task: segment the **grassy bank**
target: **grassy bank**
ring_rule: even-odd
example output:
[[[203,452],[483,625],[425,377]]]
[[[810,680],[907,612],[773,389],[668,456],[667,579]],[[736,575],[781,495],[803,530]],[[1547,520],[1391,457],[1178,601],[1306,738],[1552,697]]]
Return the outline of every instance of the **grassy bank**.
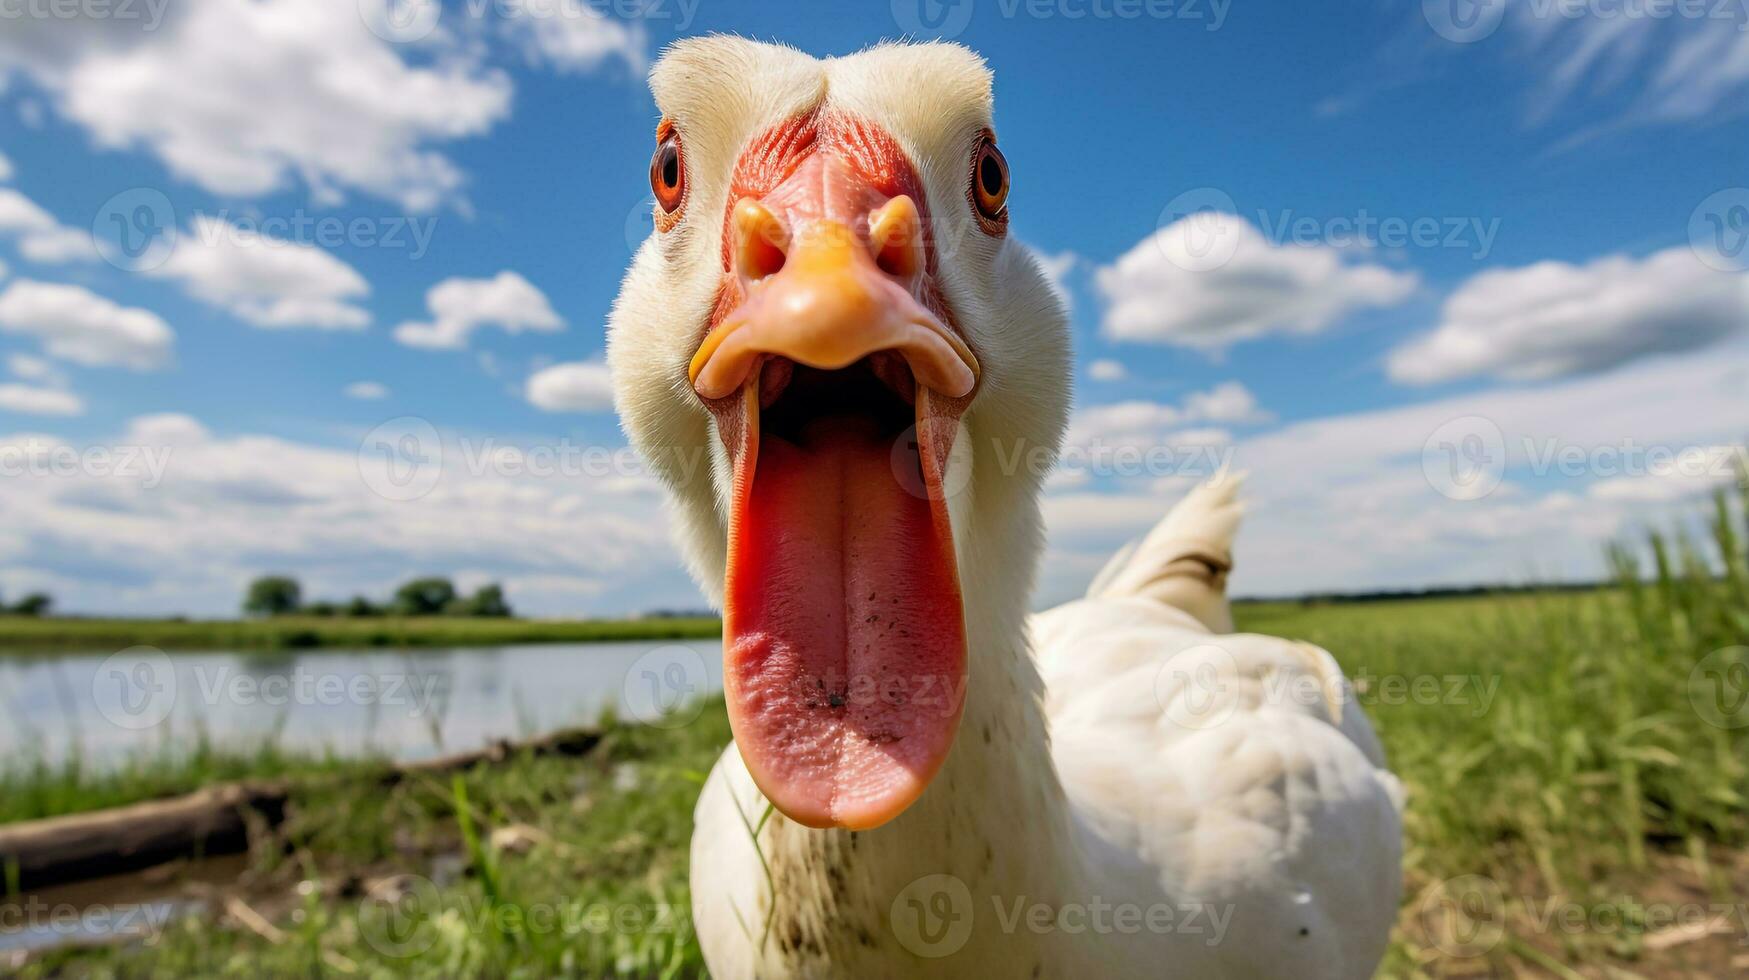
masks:
[[[1736,687],[1749,673],[1749,573],[1741,512],[1724,503],[1709,517],[1710,539],[1652,538],[1638,562],[1617,552],[1618,586],[1592,593],[1325,605],[1249,604],[1238,609],[1242,629],[1307,639],[1333,651],[1351,676],[1408,791],[1405,903],[1384,976],[1676,977],[1749,975],[1743,905],[1749,898],[1749,707]],[[524,759],[469,774],[460,785],[420,779],[384,792],[364,768],[302,778],[292,823],[257,854],[243,896],[275,925],[276,934],[243,927],[235,915],[187,919],[143,952],[66,954],[25,967],[26,974],[419,975],[698,977],[701,959],[685,922],[687,845],[697,785],[729,733],[718,701],[694,721],[669,730],[617,728],[590,760]],[[0,788],[9,797],[44,781],[77,804],[86,785],[116,797],[130,788],[48,771]],[[1719,935],[1681,933],[1668,916],[1690,908],[1738,910]],[[371,897],[402,894],[403,920]],[[206,770],[247,764],[208,760]]]
[[[368,763],[289,765],[294,790],[289,821],[250,857],[250,868],[227,894],[274,924],[267,931],[240,927],[236,914],[182,919],[147,946],[55,952],[15,968],[21,976],[476,976],[689,977],[702,975],[702,960],[688,925],[687,851],[693,802],[704,774],[730,735],[720,699],[690,724],[669,730],[609,726],[602,744],[587,759],[523,756],[450,778],[418,776],[384,787],[382,765]],[[191,887],[188,895],[212,901],[212,893]],[[55,772],[42,777],[64,785]]]
[[[246,650],[332,647],[336,648],[486,646],[532,643],[636,641],[712,637],[720,635],[720,622],[713,618],[673,618],[626,620],[553,620],[434,617],[326,618],[291,616],[260,620],[155,620],[0,617],[0,651],[114,650],[142,644],[167,650]]]

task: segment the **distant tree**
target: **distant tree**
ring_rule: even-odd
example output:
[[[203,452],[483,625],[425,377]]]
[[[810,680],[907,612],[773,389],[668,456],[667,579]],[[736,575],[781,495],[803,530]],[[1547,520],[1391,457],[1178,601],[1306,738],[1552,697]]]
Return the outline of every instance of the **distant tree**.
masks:
[[[438,615],[444,613],[457,594],[453,585],[447,578],[429,577],[411,581],[403,585],[395,594],[394,609],[398,614],[413,616]]]
[[[300,608],[302,596],[301,587],[296,579],[284,576],[264,576],[256,579],[249,585],[243,604],[243,610],[247,615],[262,616],[277,616],[295,612]]]
[[[323,600],[313,602],[304,607],[303,612],[311,616],[327,618],[332,618],[340,615],[342,610],[338,603]]]
[[[383,614],[383,609],[370,601],[366,596],[356,595],[346,605],[344,611],[346,616],[360,618],[376,617]]]
[[[49,595],[42,593],[33,593],[27,595],[12,607],[12,612],[22,616],[37,617],[48,615],[52,607],[53,601]]]
[[[508,603],[501,585],[493,583],[483,586],[477,590],[470,603],[471,607],[469,615],[485,618],[509,618],[515,614]]]
[[[507,618],[512,616],[513,612],[506,599],[502,587],[495,583],[481,587],[472,597],[458,597],[450,602],[445,609],[445,615],[461,617],[492,618]]]

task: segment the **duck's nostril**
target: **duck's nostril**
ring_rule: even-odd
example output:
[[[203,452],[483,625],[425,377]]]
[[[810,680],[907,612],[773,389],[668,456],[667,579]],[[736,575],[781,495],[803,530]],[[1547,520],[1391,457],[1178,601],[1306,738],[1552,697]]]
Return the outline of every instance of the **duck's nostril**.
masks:
[[[748,282],[757,282],[779,272],[785,264],[789,242],[787,231],[780,220],[767,208],[757,201],[747,198],[737,202],[734,215],[736,273]]]
[[[889,275],[908,282],[922,274],[924,261],[921,218],[915,203],[909,196],[899,195],[869,215],[870,243],[877,266]]]

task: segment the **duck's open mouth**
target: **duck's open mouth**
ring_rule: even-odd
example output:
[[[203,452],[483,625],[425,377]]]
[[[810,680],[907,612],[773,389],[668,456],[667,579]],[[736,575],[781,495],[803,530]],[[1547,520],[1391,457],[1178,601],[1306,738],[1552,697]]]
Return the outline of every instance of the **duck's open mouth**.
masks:
[[[757,783],[782,813],[809,826],[873,827],[890,820],[917,798],[945,759],[958,723],[966,676],[964,625],[947,511],[942,497],[931,424],[914,428],[915,413],[927,412],[927,388],[915,408],[877,378],[869,361],[831,372],[768,360],[761,375],[771,403],[761,411],[750,389],[744,400],[746,425],[737,459],[725,601],[725,688],[738,746]]]
[[[879,265],[879,255],[852,242],[792,242],[781,270],[750,284],[744,301],[724,318],[693,363],[692,381],[712,410],[733,463],[725,595],[725,692],[739,752],[762,791],[782,813],[805,826],[867,829],[888,822],[916,800],[945,760],[957,729],[967,680],[965,624],[943,479],[961,414],[976,383],[978,363],[957,336],[919,302],[906,279]]]

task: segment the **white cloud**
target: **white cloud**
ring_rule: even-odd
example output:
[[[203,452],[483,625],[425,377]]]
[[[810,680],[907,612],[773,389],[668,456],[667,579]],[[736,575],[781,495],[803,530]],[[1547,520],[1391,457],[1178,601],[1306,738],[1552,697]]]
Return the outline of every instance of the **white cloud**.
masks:
[[[0,383],[0,410],[23,414],[50,416],[77,416],[84,412],[84,403],[77,395],[60,389],[8,383]]]
[[[1415,275],[1358,260],[1364,253],[1326,245],[1272,244],[1245,219],[1219,212],[1204,212],[1184,217],[1144,240],[1096,275],[1096,285],[1107,302],[1101,332],[1109,339],[1172,344],[1217,351],[1239,341],[1279,332],[1307,334],[1320,332],[1357,309],[1395,305],[1409,296],[1419,283]],[[1218,261],[1231,248],[1230,259]]]
[[[526,397],[531,404],[547,412],[604,412],[613,410],[613,395],[608,369],[602,360],[559,364],[541,370],[530,377],[526,386]]]
[[[31,261],[48,264],[97,259],[98,255],[89,234],[64,226],[45,210],[23,194],[11,188],[0,188],[0,236],[17,237],[20,252]]]
[[[1430,384],[1484,374],[1511,379],[1542,379],[1611,368],[1639,357],[1704,347],[1749,327],[1749,276],[1720,272],[1705,265],[1687,248],[1678,246],[1638,260],[1614,254],[1580,266],[1554,261],[1480,273],[1462,284],[1444,303],[1441,324],[1432,332],[1393,351],[1388,362],[1390,376],[1401,383]]]
[[[90,366],[123,366],[139,370],[153,369],[167,362],[176,335],[161,318],[144,309],[124,307],[79,286],[16,280],[0,293],[0,332],[35,337],[48,355]]]
[[[640,74],[645,68],[646,37],[641,25],[622,22],[607,17],[588,4],[575,2],[509,4],[503,8],[505,34],[522,48],[531,62],[549,66],[562,72],[577,73],[595,70],[614,60],[620,61],[634,74]]]
[[[1092,379],[1100,381],[1115,381],[1122,380],[1127,377],[1127,371],[1122,362],[1111,359],[1096,359],[1089,365],[1088,374]]]
[[[1205,392],[1195,392],[1188,396],[1185,403],[1185,415],[1189,420],[1242,424],[1256,424],[1269,421],[1274,417],[1260,408],[1254,395],[1241,383],[1229,380]]]
[[[513,85],[507,74],[482,65],[480,52],[464,45],[430,45],[416,66],[398,48],[368,31],[357,0],[190,0],[175,5],[155,31],[118,20],[8,22],[9,37],[0,38],[0,69],[20,68],[45,90],[59,113],[85,127],[103,148],[146,147],[176,174],[220,195],[260,195],[284,189],[300,177],[323,203],[335,201],[344,189],[355,189],[423,211],[457,196],[464,177],[454,163],[428,145],[482,134],[509,115]]]
[[[364,329],[371,321],[368,312],[350,302],[369,294],[368,283],[352,266],[310,244],[272,239],[241,228],[219,218],[196,216],[186,233],[177,236],[176,247],[166,262],[149,274],[178,280],[190,295],[228,311],[254,326],[266,328]]]
[[[123,436],[123,441],[143,445],[168,446],[173,448],[195,446],[208,442],[211,438],[211,432],[197,420],[190,416],[180,413],[159,413],[139,416],[131,420]]]
[[[28,381],[41,382],[59,387],[65,384],[65,375],[52,363],[44,359],[24,354],[12,354],[7,359],[8,370],[16,377]]]
[[[4,153],[0,153],[0,181],[8,181],[12,179],[15,173],[14,168],[10,160]]]
[[[344,393],[347,397],[360,400],[379,400],[389,397],[390,391],[386,386],[378,382],[368,381],[361,381],[350,384],[344,389]]]
[[[505,581],[517,610],[537,615],[580,615],[700,604],[668,538],[662,498],[655,480],[636,472],[601,474],[589,459],[546,458],[556,469],[497,467],[480,456],[483,437],[444,433],[440,480],[429,495],[407,503],[377,497],[360,476],[361,433],[329,447],[258,434],[219,434],[183,414],[144,417],[91,445],[138,447],[130,470],[114,475],[74,474],[55,479],[13,481],[0,496],[0,587],[15,595],[27,586],[52,592],[62,607],[83,612],[234,614],[245,582],[264,571],[286,571],[302,579],[307,595],[344,598],[357,593],[383,598],[408,577],[434,573]],[[42,456],[63,443],[47,436],[0,434],[0,457]],[[553,447],[496,441],[506,459]]]
[[[1749,37],[1740,3],[1702,3],[1704,16],[1645,16],[1624,5],[1613,6],[1611,15],[1573,17],[1544,13],[1536,3],[1520,3],[1509,9],[1507,21],[1517,44],[1514,61],[1538,68],[1543,82],[1528,111],[1532,124],[1545,123],[1580,99],[1614,109],[1615,117],[1609,127],[1629,127],[1652,123],[1709,122],[1741,114],[1749,103]]]
[[[472,332],[483,327],[495,326],[513,335],[525,331],[556,332],[565,326],[542,292],[517,273],[506,270],[491,279],[450,278],[431,288],[425,297],[432,322],[406,322],[395,328],[394,337],[404,345],[427,349],[465,349]]]
[[[1141,444],[1156,440],[1163,430],[1201,423],[1252,425],[1268,421],[1273,417],[1259,407],[1254,395],[1241,383],[1229,380],[1206,391],[1190,393],[1179,406],[1144,400],[1131,400],[1076,409],[1072,416],[1067,443],[1086,444],[1103,441],[1110,441]]]
[[[1714,350],[1637,364],[1606,375],[1590,375],[1533,388],[1494,390],[1420,404],[1296,422],[1237,442],[1232,448],[1234,468],[1251,472],[1245,493],[1249,514],[1239,539],[1235,587],[1238,594],[1257,595],[1597,577],[1602,574],[1602,545],[1643,526],[1694,517],[1692,494],[1719,483],[1723,469],[1684,481],[1664,475],[1658,459],[1690,459],[1694,450],[1737,445],[1749,424],[1749,343]],[[1044,501],[1051,543],[1041,600],[1048,603],[1078,593],[1114,548],[1148,530],[1182,491],[1164,487],[1143,493],[1126,486],[1109,493],[1071,488]],[[1453,419],[1484,418],[1501,430],[1504,481],[1494,492],[1462,501],[1438,492],[1423,455],[1434,434]],[[1576,454],[1582,463],[1574,473],[1563,470],[1562,454]],[[1443,465],[1436,446],[1430,465]]]

